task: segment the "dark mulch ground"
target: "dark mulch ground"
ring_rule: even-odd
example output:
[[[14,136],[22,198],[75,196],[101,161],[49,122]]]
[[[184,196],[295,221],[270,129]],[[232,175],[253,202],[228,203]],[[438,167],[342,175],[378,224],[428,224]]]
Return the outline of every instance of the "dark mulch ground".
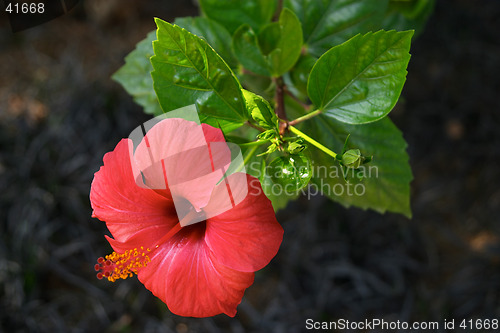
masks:
[[[0,232],[0,332],[243,332],[304,332],[306,319],[322,320],[379,318],[407,321],[435,321],[500,317],[500,147],[498,97],[500,89],[500,1],[439,1],[425,32],[414,42],[404,100],[391,115],[407,139],[415,179],[412,185],[413,219],[343,208],[322,198],[301,199],[277,215],[285,230],[285,239],[279,253],[269,266],[257,273],[255,285],[248,289],[235,319],[222,316],[205,319],[180,318],[172,314],[134,279],[112,284],[95,279],[93,267],[96,258],[111,250],[104,239],[105,225],[92,219],[88,196],[93,173],[101,166],[103,154],[147,118],[110,76],[123,63],[123,58],[146,33],[154,28],[153,15],[168,19],[197,12],[190,2],[148,1],[147,5],[132,0],[102,2],[87,0],[65,16],[39,27],[12,35],[5,19],[0,26]]]

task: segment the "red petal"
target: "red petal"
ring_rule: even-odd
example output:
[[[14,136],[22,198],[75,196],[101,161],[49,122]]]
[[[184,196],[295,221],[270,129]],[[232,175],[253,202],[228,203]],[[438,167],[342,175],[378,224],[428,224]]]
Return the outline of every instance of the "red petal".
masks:
[[[244,292],[253,282],[254,274],[236,271],[221,264],[204,242],[204,236],[205,226],[203,222],[184,228],[170,240],[159,247],[150,258],[151,262],[139,272],[138,276],[140,281],[156,296],[166,303],[170,310],[174,313],[181,316],[202,317],[212,316],[223,313],[233,317],[236,313],[236,307],[241,302]]]
[[[207,220],[206,227],[205,241],[219,261],[221,263],[235,270],[249,272],[253,272],[262,268],[276,255],[283,238],[283,229],[277,221],[270,201],[263,192],[259,181],[254,177],[240,173],[236,173],[228,177],[230,184],[245,184],[248,188],[248,193],[244,200],[231,209]],[[211,216],[211,209],[219,209],[221,193],[227,190],[222,182],[214,191],[214,195],[205,209],[207,215]],[[232,192],[236,192],[236,189],[232,188]]]
[[[221,130],[217,128],[215,128],[207,124],[202,123],[201,126],[203,130],[206,141],[207,142],[225,142],[225,139],[223,134]]]
[[[125,241],[122,242],[112,238],[105,235],[106,240],[107,240],[115,252],[119,253],[123,253],[128,250],[136,248],[144,247],[145,249],[154,247],[154,246],[158,240],[158,234],[162,235],[166,234],[164,229],[153,226],[153,227],[146,228],[139,231],[134,234]]]
[[[207,204],[213,188],[222,176],[220,168],[229,164],[231,159],[231,155],[220,130],[207,125],[200,126],[194,122],[175,118],[163,120],[152,127],[137,147],[134,157],[139,169],[145,173],[146,183],[153,188],[167,188],[166,180],[174,198],[181,197],[189,201],[198,211]],[[209,143],[213,143],[214,147],[209,149]]]
[[[107,223],[108,228],[117,241],[125,241],[139,231],[152,227],[162,229],[166,232],[178,222],[172,200],[156,193],[152,190],[137,185],[136,180],[133,176],[130,158],[131,140],[123,139],[118,144],[115,149],[104,156],[104,165],[95,173],[91,188],[90,198],[94,216]],[[161,237],[161,233],[157,232],[156,237]]]

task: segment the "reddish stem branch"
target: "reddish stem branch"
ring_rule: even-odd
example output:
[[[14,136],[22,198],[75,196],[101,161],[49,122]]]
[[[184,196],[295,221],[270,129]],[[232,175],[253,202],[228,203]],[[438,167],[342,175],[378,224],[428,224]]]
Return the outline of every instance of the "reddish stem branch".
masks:
[[[279,20],[279,17],[283,7],[283,0],[278,0],[278,3],[277,8],[273,16],[272,21],[274,22]]]
[[[276,107],[275,112],[279,119],[283,121],[279,123],[279,132],[282,136],[288,128],[288,121],[287,116],[285,111],[284,96],[285,90],[285,86],[282,78],[280,77],[274,79],[276,86]]]
[[[260,131],[260,132],[264,132],[265,130],[265,129],[252,123],[249,121],[245,122],[251,127],[256,129]]]
[[[305,111],[309,111],[309,110],[311,106],[305,103],[296,96],[291,92],[288,90],[286,86],[284,88],[285,95],[286,94],[303,107]]]

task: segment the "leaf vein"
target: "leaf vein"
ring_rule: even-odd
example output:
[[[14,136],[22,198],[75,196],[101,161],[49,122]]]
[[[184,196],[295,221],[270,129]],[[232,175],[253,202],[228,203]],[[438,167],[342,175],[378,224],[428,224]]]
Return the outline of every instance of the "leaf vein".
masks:
[[[347,89],[362,75],[371,67],[375,64],[377,60],[389,50],[392,49],[392,46],[385,49],[385,50],[375,57],[375,59],[370,63],[359,73],[354,76],[337,94],[330,99],[326,105],[322,102],[322,106],[325,106],[330,104],[340,95]],[[400,39],[395,43],[393,45],[402,41],[402,39]],[[357,58],[356,61],[358,60]]]
[[[187,44],[185,38],[183,38],[184,44],[185,44],[185,48],[184,53],[181,49],[181,45],[179,45],[177,39],[173,36],[172,35],[170,29],[166,28],[168,29],[165,29],[169,35],[171,40],[175,43],[186,59],[191,63],[193,67],[198,73],[208,84],[212,89],[212,90],[219,98],[221,100],[231,109],[237,114],[241,116],[239,112],[225,99],[220,95],[220,94],[215,88],[210,80],[208,80],[208,77],[204,77],[200,70],[196,67],[191,59],[188,55],[187,50]],[[198,46],[200,42],[198,40],[194,40]],[[183,34],[180,35],[183,36]]]

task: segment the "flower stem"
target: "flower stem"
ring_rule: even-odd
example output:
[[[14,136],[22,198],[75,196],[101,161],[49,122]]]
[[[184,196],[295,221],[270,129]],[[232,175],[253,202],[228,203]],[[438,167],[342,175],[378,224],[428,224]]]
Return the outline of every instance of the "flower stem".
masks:
[[[289,126],[288,129],[292,132],[305,140],[316,147],[324,152],[328,155],[336,159],[338,155],[334,152],[320,143],[310,137],[296,128],[292,126]]]
[[[246,165],[248,162],[252,157],[259,146],[260,145],[254,145],[253,147],[249,149],[248,153],[245,157],[243,161],[243,165]],[[263,142],[265,142],[264,140]]]
[[[235,169],[230,172],[231,174],[236,173],[241,171],[251,158],[254,154],[257,149],[260,145],[254,145],[249,147],[252,147],[250,148],[249,148],[248,152],[244,159]],[[218,181],[217,185],[221,183],[228,175],[226,172],[230,171],[229,170],[225,170],[223,177]],[[234,163],[234,162],[235,161],[231,162]]]
[[[270,141],[262,140],[257,140],[259,141],[254,141],[246,143],[238,144],[241,148],[247,147],[258,146],[262,145],[269,142]]]
[[[299,123],[314,117],[320,114],[321,114],[322,111],[320,110],[316,110],[314,111],[309,113],[301,117],[295,119],[289,122],[289,126],[293,126]]]

